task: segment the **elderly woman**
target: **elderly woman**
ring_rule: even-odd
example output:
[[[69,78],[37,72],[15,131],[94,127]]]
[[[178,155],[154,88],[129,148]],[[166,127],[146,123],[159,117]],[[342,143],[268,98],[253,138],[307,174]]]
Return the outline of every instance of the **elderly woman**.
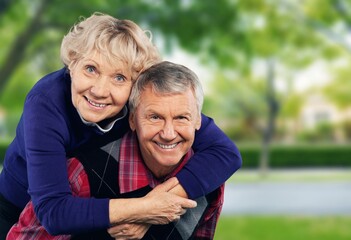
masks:
[[[76,157],[68,159],[69,181],[74,195],[83,197],[134,198],[144,196],[154,188],[177,174],[185,165],[193,154],[191,147],[194,141],[195,131],[199,129],[201,124],[201,110],[203,102],[203,93],[201,84],[194,72],[182,65],[164,61],[153,66],[142,73],[133,87],[129,101],[130,116],[129,121],[131,128],[121,139],[114,140],[99,148],[92,148],[81,153]],[[108,230],[93,231],[76,235],[65,235],[51,236],[40,224],[35,216],[32,203],[29,202],[22,213],[19,222],[12,227],[8,235],[8,239],[56,240],[75,239],[90,239],[109,240],[114,238],[119,239],[185,239],[213,239],[216,226],[223,205],[224,191],[224,184],[213,192],[197,199],[197,207],[189,209],[175,222],[164,225],[152,225],[145,219],[142,211],[138,212],[138,216],[132,221],[120,224]],[[106,175],[111,176],[105,180],[101,187],[99,176],[106,165]],[[127,207],[136,202],[128,203]],[[133,168],[133,175],[129,170]]]
[[[144,31],[133,22],[126,20],[119,20],[107,15],[93,14],[92,16],[76,24],[63,39],[61,49],[61,58],[65,67],[42,78],[29,93],[25,101],[23,113],[17,128],[16,137],[8,148],[0,178],[0,233],[3,240],[12,225],[17,222],[19,214],[27,203],[32,200],[36,215],[47,231],[52,234],[72,234],[92,230],[105,229],[125,219],[129,215],[124,199],[96,198],[84,198],[72,195],[68,179],[67,158],[74,155],[79,151],[102,145],[120,137],[129,130],[127,102],[133,83],[141,72],[160,60],[157,51]],[[202,126],[196,134],[193,146],[195,153],[191,160],[176,176],[180,182],[171,190],[193,199],[206,194],[217,188],[241,166],[241,158],[236,146],[223,133],[210,118],[202,115]],[[163,223],[174,219],[180,213],[179,208],[189,208],[197,205],[194,201],[164,192],[160,194],[148,194],[141,206],[147,202],[154,202],[154,208],[145,210],[145,215],[150,217],[154,223]],[[207,170],[198,167],[204,165],[208,166]],[[154,211],[160,213],[158,216],[153,215]],[[101,176],[101,183],[106,176]]]

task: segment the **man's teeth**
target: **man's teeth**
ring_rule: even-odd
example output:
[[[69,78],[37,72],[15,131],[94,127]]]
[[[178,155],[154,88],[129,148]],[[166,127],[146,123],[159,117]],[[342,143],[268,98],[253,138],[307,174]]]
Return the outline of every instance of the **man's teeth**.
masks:
[[[169,145],[162,144],[158,143],[158,147],[159,146],[164,149],[172,149],[176,147],[177,145],[177,143]]]
[[[96,107],[102,108],[106,106],[106,104],[99,104],[92,101],[88,99],[87,99],[90,104]]]

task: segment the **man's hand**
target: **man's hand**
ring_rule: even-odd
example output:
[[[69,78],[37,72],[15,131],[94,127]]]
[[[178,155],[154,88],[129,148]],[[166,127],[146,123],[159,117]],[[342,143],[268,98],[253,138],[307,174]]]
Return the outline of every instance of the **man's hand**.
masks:
[[[140,223],[141,224],[134,223],[136,224],[122,224],[114,226],[108,229],[108,234],[109,232],[110,236],[116,239],[124,239],[135,240],[143,238],[146,233],[151,225],[150,224],[146,224]]]

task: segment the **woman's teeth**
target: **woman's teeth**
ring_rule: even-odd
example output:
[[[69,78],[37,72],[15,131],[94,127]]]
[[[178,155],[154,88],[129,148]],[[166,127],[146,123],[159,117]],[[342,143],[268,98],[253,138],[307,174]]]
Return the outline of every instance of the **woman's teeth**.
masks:
[[[99,104],[94,102],[89,99],[86,100],[92,105],[96,107],[102,108],[106,106],[106,104]]]

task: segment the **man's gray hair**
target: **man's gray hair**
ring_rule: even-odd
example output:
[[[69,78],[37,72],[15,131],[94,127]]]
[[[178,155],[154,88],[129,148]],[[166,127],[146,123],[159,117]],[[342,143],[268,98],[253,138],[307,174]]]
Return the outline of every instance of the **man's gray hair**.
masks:
[[[195,98],[197,102],[197,108],[199,116],[201,113],[204,97],[202,86],[197,76],[193,71],[186,67],[182,65],[166,61],[164,61],[154,65],[142,73],[140,75],[135,83],[134,83],[129,100],[129,108],[131,112],[134,112],[140,102],[140,96],[147,86],[151,85],[152,89],[155,93],[164,94],[170,94],[168,95],[183,93],[190,88],[193,92]]]

